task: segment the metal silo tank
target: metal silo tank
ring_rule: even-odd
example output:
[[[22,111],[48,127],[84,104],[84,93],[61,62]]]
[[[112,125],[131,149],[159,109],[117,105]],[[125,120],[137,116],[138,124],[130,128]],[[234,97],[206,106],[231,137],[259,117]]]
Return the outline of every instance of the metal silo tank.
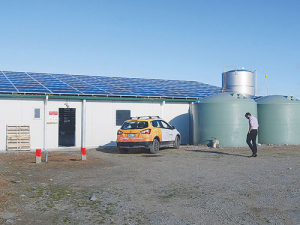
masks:
[[[285,96],[278,96],[269,96],[261,98],[257,100],[258,114],[259,123],[260,125],[258,133],[259,133],[259,142],[263,144],[281,144],[300,145],[300,103],[295,97]]]
[[[255,96],[255,75],[253,71],[243,70],[230,70],[232,71],[223,72],[222,77],[222,84],[223,92],[229,92],[240,93],[248,97]]]
[[[257,115],[257,106],[256,102],[239,94],[222,93],[208,97],[198,101],[192,106],[193,122],[193,144],[198,145],[196,144],[210,145],[215,138],[219,140],[220,146],[227,147],[242,147],[247,146],[246,141],[246,136],[249,128],[248,121],[245,117],[245,113],[248,112],[255,116]]]

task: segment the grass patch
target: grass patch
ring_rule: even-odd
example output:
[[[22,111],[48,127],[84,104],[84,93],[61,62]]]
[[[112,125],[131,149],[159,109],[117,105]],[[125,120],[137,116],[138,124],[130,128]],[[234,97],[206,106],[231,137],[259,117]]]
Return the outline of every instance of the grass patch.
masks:
[[[64,221],[66,223],[71,221],[72,220],[68,217],[66,217],[63,219],[63,223]]]
[[[7,196],[14,196],[16,194],[10,193],[6,193]]]

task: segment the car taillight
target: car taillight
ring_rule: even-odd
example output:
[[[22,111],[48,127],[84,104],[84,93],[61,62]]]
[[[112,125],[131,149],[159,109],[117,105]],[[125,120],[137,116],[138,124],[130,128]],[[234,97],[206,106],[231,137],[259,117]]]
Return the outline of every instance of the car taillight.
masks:
[[[151,129],[146,129],[148,130],[144,130],[139,133],[143,134],[150,134],[151,133]]]
[[[123,134],[123,132],[119,130],[117,131],[117,135],[119,135]]]

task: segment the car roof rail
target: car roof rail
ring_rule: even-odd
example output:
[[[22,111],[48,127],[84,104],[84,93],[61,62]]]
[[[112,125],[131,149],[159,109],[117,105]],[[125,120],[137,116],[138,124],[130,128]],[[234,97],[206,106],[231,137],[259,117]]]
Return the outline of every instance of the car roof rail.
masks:
[[[161,118],[158,116],[140,116],[136,117],[130,117],[130,119],[148,119]]]

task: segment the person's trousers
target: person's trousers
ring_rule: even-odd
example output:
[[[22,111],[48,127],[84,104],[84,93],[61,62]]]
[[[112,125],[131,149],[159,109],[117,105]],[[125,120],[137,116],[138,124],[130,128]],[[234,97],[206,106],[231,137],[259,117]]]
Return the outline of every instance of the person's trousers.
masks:
[[[252,151],[253,155],[257,154],[257,147],[256,143],[257,131],[256,129],[252,129],[250,133],[247,134],[247,139],[246,141]]]

